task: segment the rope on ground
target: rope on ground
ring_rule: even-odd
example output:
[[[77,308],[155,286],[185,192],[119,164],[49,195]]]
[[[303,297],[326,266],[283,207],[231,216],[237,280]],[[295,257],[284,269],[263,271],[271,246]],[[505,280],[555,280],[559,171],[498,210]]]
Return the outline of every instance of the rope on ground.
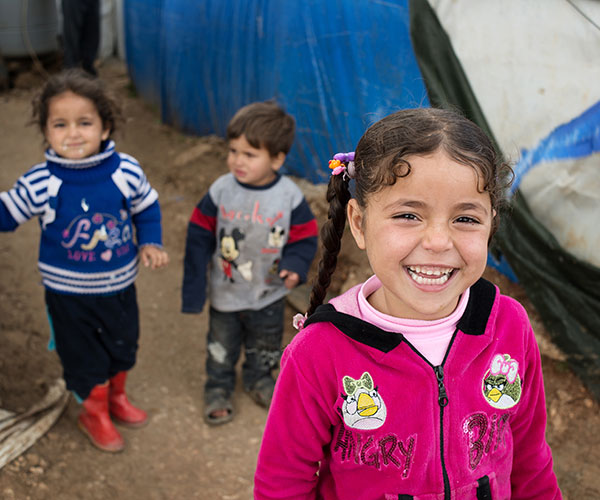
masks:
[[[64,380],[56,379],[50,387],[44,397],[33,405],[26,412],[16,413],[0,409],[0,469],[23,453],[48,431],[61,415],[67,404],[70,396],[66,389]]]

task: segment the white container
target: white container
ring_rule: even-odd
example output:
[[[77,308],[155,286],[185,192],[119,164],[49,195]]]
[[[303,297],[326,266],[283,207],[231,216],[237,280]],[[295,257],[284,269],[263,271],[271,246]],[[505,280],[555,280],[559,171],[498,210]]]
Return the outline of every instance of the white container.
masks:
[[[0,54],[5,57],[29,57],[32,51],[36,54],[44,54],[58,51],[58,22],[56,4],[55,0],[0,0]]]

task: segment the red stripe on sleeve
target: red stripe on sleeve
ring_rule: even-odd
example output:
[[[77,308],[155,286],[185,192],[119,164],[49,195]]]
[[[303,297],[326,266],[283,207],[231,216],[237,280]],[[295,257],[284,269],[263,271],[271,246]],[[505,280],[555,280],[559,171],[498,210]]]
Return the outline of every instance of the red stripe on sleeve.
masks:
[[[216,229],[216,217],[208,216],[204,214],[196,207],[191,215],[190,222],[203,228],[209,231],[214,234]]]
[[[293,243],[300,240],[318,235],[318,226],[316,221],[317,220],[313,219],[303,224],[293,225],[290,228],[290,235],[288,239],[287,244]]]

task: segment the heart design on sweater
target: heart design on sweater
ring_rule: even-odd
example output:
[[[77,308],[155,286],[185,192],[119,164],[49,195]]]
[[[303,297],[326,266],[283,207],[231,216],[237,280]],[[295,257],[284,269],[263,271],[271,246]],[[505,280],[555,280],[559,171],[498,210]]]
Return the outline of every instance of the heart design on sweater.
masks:
[[[100,254],[101,259],[107,262],[110,261],[110,260],[112,256],[112,250],[110,249],[108,249],[106,250]]]

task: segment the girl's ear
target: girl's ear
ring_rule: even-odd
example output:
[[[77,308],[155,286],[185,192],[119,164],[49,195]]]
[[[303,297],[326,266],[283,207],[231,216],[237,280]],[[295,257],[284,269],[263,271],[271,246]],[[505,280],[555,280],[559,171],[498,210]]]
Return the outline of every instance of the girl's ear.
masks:
[[[107,140],[110,135],[110,129],[104,129],[101,136],[102,141],[103,141]]]
[[[364,215],[355,198],[353,198],[349,200],[347,207],[347,218],[353,236],[358,247],[363,250],[366,248],[363,228],[364,226]]]

